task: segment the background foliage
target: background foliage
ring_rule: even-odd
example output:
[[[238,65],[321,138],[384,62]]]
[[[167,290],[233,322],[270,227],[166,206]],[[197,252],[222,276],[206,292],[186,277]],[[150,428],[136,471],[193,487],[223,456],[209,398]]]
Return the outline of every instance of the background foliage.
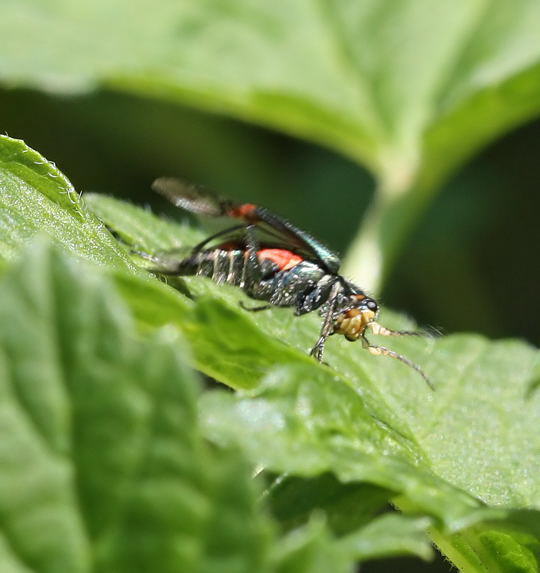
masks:
[[[348,249],[346,272],[382,295],[387,306],[403,309],[424,323],[442,326],[446,332],[469,330],[497,337],[517,336],[539,341],[537,247],[538,124],[531,124],[498,142],[457,173],[455,169],[497,136],[535,116],[540,106],[540,11],[535,1],[418,2],[344,1],[332,5],[305,0],[288,3],[287,11],[257,1],[197,2],[81,2],[24,0],[1,6],[1,128],[55,160],[79,191],[102,191],[150,203],[149,184],[157,175],[178,174],[206,183],[233,197],[259,201],[306,227],[339,251]],[[302,354],[314,336],[317,320],[295,321],[283,310],[252,321],[236,309],[235,293],[190,284],[203,298],[194,306],[169,289],[148,282],[126,252],[95,219],[90,209],[131,242],[152,250],[194,240],[194,230],[158,222],[147,213],[92,196],[82,203],[60,171],[22,144],[3,138],[0,146],[1,256],[11,261],[37,231],[45,231],[73,255],[116,270],[107,305],[102,327],[120,340],[138,325],[146,334],[172,321],[191,343],[196,367],[218,380],[249,393],[237,396],[213,394],[202,400],[203,432],[224,447],[245,452],[225,455],[249,491],[249,474],[242,455],[272,471],[296,475],[278,483],[265,498],[272,517],[255,514],[259,566],[313,570],[339,555],[345,571],[355,559],[408,551],[427,556],[418,532],[432,522],[431,535],[448,557],[466,570],[537,571],[538,517],[522,510],[538,507],[537,405],[538,354],[525,344],[507,341],[493,344],[478,336],[449,337],[427,347],[395,342],[426,368],[440,388],[434,397],[398,365],[372,360],[349,345],[332,345],[334,374],[315,366]],[[21,297],[21,284],[39,285],[28,299],[65,287],[70,298],[85,287],[69,276],[63,256],[37,246],[19,271],[12,271],[4,289]],[[117,525],[112,540],[102,541],[90,526],[90,541],[74,540],[74,553],[97,538],[100,558],[120,571],[127,556]],[[33,380],[23,374],[12,379],[12,392],[32,418],[46,407],[23,388]],[[39,307],[37,299],[24,319],[24,307],[7,303],[4,324],[29,324]],[[90,471],[76,459],[73,465],[83,480],[74,495],[100,496]],[[43,309],[46,320],[82,334],[96,327],[77,321]],[[417,521],[393,515],[369,521],[390,498],[400,509],[423,515]],[[34,532],[17,526],[6,538],[17,556],[24,535],[33,553]],[[11,370],[25,347],[10,346],[11,327],[2,351]],[[380,539],[377,528],[397,533],[378,554],[369,539]],[[28,567],[55,570],[46,554],[23,560]],[[151,400],[160,374],[149,366],[149,380],[139,380]],[[128,380],[131,361],[116,366],[112,350],[103,360]],[[175,533],[175,523],[156,510],[154,525]],[[62,363],[67,381],[81,369],[76,360]],[[251,126],[252,122],[304,138],[304,142]],[[253,493],[239,493],[247,512],[253,512]],[[63,383],[76,410],[79,388]],[[216,473],[216,482],[233,495],[228,477]],[[361,452],[367,458],[358,467],[343,463]],[[342,523],[351,506],[357,508],[357,522]],[[93,411],[72,419],[84,430]],[[52,352],[71,357],[75,350],[61,344]],[[487,502],[495,513],[483,514],[474,498]],[[118,403],[140,390],[127,386]],[[285,418],[286,426],[256,424]],[[86,385],[102,384],[108,378],[84,379]],[[240,557],[235,570],[254,566]],[[139,562],[155,559],[151,546]],[[200,455],[223,460],[218,450]],[[176,567],[190,562],[176,555]],[[132,344],[161,345],[152,339]],[[174,441],[174,427],[165,438]]]

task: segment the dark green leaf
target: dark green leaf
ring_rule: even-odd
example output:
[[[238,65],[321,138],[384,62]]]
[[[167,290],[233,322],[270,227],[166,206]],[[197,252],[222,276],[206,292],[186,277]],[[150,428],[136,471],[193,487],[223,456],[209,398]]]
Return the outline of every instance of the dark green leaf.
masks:
[[[255,571],[265,564],[270,530],[256,506],[248,468],[236,453],[210,451],[199,435],[195,405],[196,385],[185,363],[182,342],[175,331],[160,332],[144,343],[135,338],[132,320],[109,280],[40,246],[34,246],[17,268],[7,274],[0,285],[0,339],[2,406],[0,417],[2,432],[0,499],[3,537],[13,553],[13,562],[37,571],[205,571]],[[7,571],[7,554],[0,568]]]
[[[324,526],[324,522],[316,517],[309,522],[307,526],[291,533],[278,549],[280,564],[276,571],[280,573],[324,573],[328,571],[339,573],[347,573],[351,570],[347,559],[352,555],[360,561],[376,558],[382,556],[405,555],[414,555],[427,559],[432,555],[431,548],[426,542],[424,531],[429,523],[427,519],[410,519],[395,514],[382,516],[363,528],[334,542]]]
[[[308,521],[309,515],[316,509],[324,509],[328,524],[336,534],[343,535],[365,525],[384,509],[389,499],[393,495],[391,491],[364,483],[355,482],[347,484],[343,484],[336,479],[332,473],[326,473],[311,479],[304,479],[293,476],[279,476],[267,490],[266,496],[271,506],[273,514],[279,520],[282,525],[288,529]]]
[[[0,564],[1,571],[84,572],[192,572],[211,573],[285,570],[291,552],[270,550],[272,539],[278,544],[269,520],[255,500],[255,488],[246,463],[234,449],[215,450],[203,442],[198,428],[196,406],[197,385],[186,365],[182,342],[175,330],[161,330],[144,342],[136,338],[130,314],[108,278],[37,243],[0,281],[0,377],[2,444],[0,452],[0,510],[2,514]],[[283,543],[289,548],[292,536],[303,538],[294,547],[302,554],[295,559],[304,571],[319,571],[319,565],[305,556],[313,551],[328,563],[337,556],[346,572],[355,562],[381,554],[410,553],[427,556],[427,540],[399,516],[394,525],[401,538],[384,544],[359,530],[338,541],[321,525],[317,539],[305,539],[302,530],[291,532]]]

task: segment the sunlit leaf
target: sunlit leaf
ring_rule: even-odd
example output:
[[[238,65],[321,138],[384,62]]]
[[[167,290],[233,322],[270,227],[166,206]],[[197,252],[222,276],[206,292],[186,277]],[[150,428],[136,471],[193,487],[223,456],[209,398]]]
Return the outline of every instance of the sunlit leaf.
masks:
[[[265,561],[269,531],[263,516],[257,511],[248,468],[235,453],[219,454],[208,450],[197,429],[196,384],[184,363],[181,339],[173,332],[159,334],[144,342],[137,340],[129,313],[108,279],[37,245],[14,270],[5,275],[0,286],[0,340],[2,403],[0,418],[2,432],[0,505],[3,517],[0,529],[15,553],[17,561],[35,571],[254,571]]]
[[[302,554],[294,560],[306,572],[321,570],[305,555],[313,551],[328,562],[337,555],[346,573],[355,561],[397,553],[429,557],[429,547],[423,532],[429,522],[414,522],[396,515],[392,527],[385,527],[385,535],[372,535],[373,523],[338,540],[321,523],[316,540],[297,529],[278,542],[276,528],[256,500],[256,491],[248,465],[235,449],[216,450],[203,441],[197,421],[197,384],[185,361],[186,352],[176,330],[161,331],[143,341],[138,338],[129,311],[116,292],[111,279],[38,243],[0,280],[0,377],[2,445],[0,452],[0,507],[3,517],[0,529],[5,544],[0,552],[1,571],[78,572],[159,572],[244,573],[286,570],[292,551],[272,548],[293,546]]]
[[[136,268],[97,218],[81,206],[80,198],[69,181],[56,166],[21,141],[0,134],[0,255],[3,259],[10,258],[20,250],[21,245],[37,233],[46,234],[66,249],[79,256],[100,264],[122,268]]]
[[[317,338],[318,317],[296,318],[286,308],[252,316],[239,309],[235,290],[216,286],[203,279],[185,279],[196,300],[189,323],[180,314],[174,297],[160,297],[157,292],[136,297],[153,302],[149,313],[142,309],[137,313],[146,321],[158,316],[159,298],[162,302],[160,318],[177,324],[193,342],[199,368],[219,380],[248,392],[237,396],[229,394],[211,394],[204,399],[205,418],[211,436],[218,441],[241,443],[254,461],[274,471],[308,477],[331,471],[344,483],[366,481],[394,492],[396,504],[410,511],[421,511],[438,518],[451,530],[464,530],[456,537],[446,533],[436,533],[437,542],[450,553],[454,543],[463,549],[485,541],[488,555],[495,549],[485,527],[472,525],[482,520],[494,523],[493,536],[517,543],[524,555],[530,554],[529,543],[520,544],[518,530],[528,530],[534,539],[538,533],[531,524],[540,518],[540,513],[532,512],[529,521],[517,523],[512,514],[497,508],[540,508],[539,488],[535,478],[539,471],[538,446],[530,432],[540,421],[540,394],[530,392],[530,384],[537,379],[540,366],[540,352],[518,341],[491,342],[475,335],[455,335],[423,342],[417,339],[391,341],[393,347],[421,364],[437,388],[432,393],[418,374],[397,361],[370,356],[358,346],[339,339],[329,341],[327,359],[331,368],[315,364],[305,353]],[[409,326],[403,319],[386,312],[382,321],[394,327]],[[107,223],[114,226],[114,209],[109,209]],[[499,536],[499,527],[512,529]],[[100,202],[99,197],[92,197],[92,205]],[[276,371],[273,364],[287,365]]]
[[[431,532],[438,546],[459,566],[469,571],[512,571],[511,564],[518,564],[522,571],[534,571],[538,561],[539,531],[538,439],[535,432],[540,416],[540,394],[533,389],[540,372],[538,351],[519,341],[492,342],[475,335],[448,336],[437,340],[392,340],[391,346],[421,364],[437,388],[432,393],[418,374],[401,363],[368,355],[361,347],[338,339],[328,342],[328,366],[315,363],[306,352],[316,339],[320,322],[318,316],[294,317],[288,308],[252,315],[238,308],[238,291],[219,287],[203,279],[185,279],[191,299],[141,272],[127,272],[134,263],[109,265],[120,297],[96,294],[107,289],[88,275],[70,270],[77,288],[68,280],[43,277],[51,258],[39,253],[18,271],[16,287],[2,297],[8,314],[19,307],[10,300],[19,295],[27,306],[38,309],[36,323],[7,314],[2,321],[5,341],[14,352],[32,356],[33,361],[21,361],[22,384],[28,384],[27,368],[41,380],[56,379],[61,368],[87,366],[84,356],[101,352],[83,374],[99,381],[99,372],[115,362],[118,344],[128,356],[115,327],[117,313],[127,317],[126,302],[148,344],[155,344],[154,330],[167,325],[181,331],[192,346],[196,368],[241,392],[211,392],[201,400],[205,433],[224,447],[242,448],[253,464],[306,481],[333,474],[338,496],[347,492],[339,489],[371,484],[382,503],[386,496],[406,512],[428,517],[433,524]],[[130,249],[126,242],[151,251],[186,246],[194,237],[192,229],[159,220],[147,212],[96,196],[79,204],[78,232],[84,237],[86,219],[95,221],[86,209],[89,204],[121,238],[118,261],[123,261]],[[367,531],[384,546],[374,521],[346,523],[336,518],[335,508],[311,488],[304,515],[279,515],[276,496],[270,501],[276,518],[290,531],[291,538],[311,539],[310,510],[328,511],[329,528],[315,536],[332,556],[337,553],[335,543]],[[65,448],[65,391],[43,383],[22,394],[36,410],[36,422],[49,440]],[[93,333],[112,332],[113,340],[95,335],[88,350],[59,327],[65,325],[85,332],[87,320]],[[20,248],[34,229],[26,230],[24,216],[14,220],[13,250]],[[151,364],[165,368],[161,358],[138,349],[136,368],[144,374]],[[28,218],[42,209],[37,187],[26,203]],[[88,407],[92,416],[106,415],[107,404],[96,406],[92,400],[80,404],[83,414]],[[397,546],[390,535],[384,554],[418,547],[411,541]],[[404,319],[387,312],[381,320],[393,327],[405,324]],[[61,342],[74,352],[56,352],[52,362],[48,354]],[[354,548],[364,547],[361,542],[344,546],[340,563]],[[95,299],[74,296],[73,291],[93,292]],[[73,542],[74,547],[88,542],[83,531]],[[87,235],[91,247],[100,250],[100,244],[91,233]],[[96,224],[106,238],[104,245],[114,244],[102,225]],[[62,325],[47,327],[58,312]],[[378,551],[372,545],[355,557]],[[140,268],[148,262],[133,255]],[[134,329],[130,319],[126,318],[126,331]],[[33,339],[47,332],[47,342]],[[365,517],[369,511],[364,503],[359,508]],[[58,240],[59,236],[51,226],[50,234]],[[82,251],[81,256],[102,262]],[[114,400],[116,395],[107,391],[107,399]],[[103,499],[104,513],[111,508]],[[99,503],[88,511],[99,511]],[[0,201],[5,192],[0,185]]]

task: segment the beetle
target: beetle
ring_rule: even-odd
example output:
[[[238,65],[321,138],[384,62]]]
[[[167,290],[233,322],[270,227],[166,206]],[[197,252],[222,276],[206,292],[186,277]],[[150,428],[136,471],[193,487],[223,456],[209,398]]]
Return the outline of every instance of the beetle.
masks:
[[[317,361],[322,361],[326,341],[330,335],[340,334],[350,341],[360,340],[364,348],[373,355],[384,355],[398,360],[417,371],[433,390],[432,384],[420,367],[404,356],[386,347],[373,344],[366,338],[369,330],[375,335],[392,336],[419,336],[421,332],[388,329],[377,322],[379,306],[375,299],[340,274],[340,258],[317,240],[285,219],[260,206],[250,203],[237,203],[221,198],[205,188],[173,178],[162,177],[153,182],[152,189],[177,206],[196,214],[212,217],[226,216],[240,222],[210,236],[192,248],[188,255],[177,260],[165,260],[153,255],[148,256],[157,266],[148,270],[163,275],[188,276],[204,276],[219,284],[228,284],[241,288],[250,298],[267,302],[264,306],[249,307],[241,303],[243,309],[255,312],[275,307],[292,307],[297,317],[318,310],[322,318],[320,334],[310,353]]]

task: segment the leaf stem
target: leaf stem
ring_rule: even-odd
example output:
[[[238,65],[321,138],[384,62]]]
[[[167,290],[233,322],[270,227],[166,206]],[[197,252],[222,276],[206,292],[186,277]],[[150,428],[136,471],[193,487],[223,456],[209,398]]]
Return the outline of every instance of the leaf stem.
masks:
[[[379,294],[397,256],[402,248],[416,221],[423,211],[430,195],[428,189],[412,185],[404,188],[397,182],[382,182],[378,184],[374,198],[346,255],[344,265],[344,274],[374,295]]]

